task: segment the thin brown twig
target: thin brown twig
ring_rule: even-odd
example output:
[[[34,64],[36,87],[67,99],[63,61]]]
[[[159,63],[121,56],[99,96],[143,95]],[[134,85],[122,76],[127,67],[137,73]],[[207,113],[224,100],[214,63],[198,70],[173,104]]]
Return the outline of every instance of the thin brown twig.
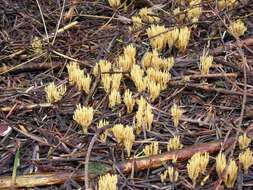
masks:
[[[50,144],[42,139],[41,137],[31,134],[25,131],[19,129],[13,126],[12,128],[16,131],[27,137],[32,139],[42,144],[47,146],[54,147],[54,145]]]
[[[241,47],[240,43],[239,43],[237,48],[242,59],[243,67],[243,74],[244,82],[243,95],[242,106],[239,120],[239,124],[237,125],[241,126],[243,121],[243,117],[245,109],[245,107],[247,99],[247,74],[246,70],[247,64],[247,60]],[[238,38],[237,41],[239,42]]]
[[[88,179],[89,173],[88,174],[89,168],[89,161],[91,152],[95,142],[96,142],[97,137],[99,133],[99,129],[94,135],[91,140],[89,144],[85,160],[85,170],[84,172],[85,176],[84,174],[85,188],[87,190],[89,190],[89,177]]]
[[[174,77],[170,80],[178,80],[182,79],[187,78],[190,80],[191,79],[206,78],[214,78],[229,77],[237,77],[237,73],[211,73],[213,74],[208,74],[204,75],[200,74],[192,75],[186,75],[182,77]]]
[[[58,33],[59,27],[62,19],[65,6],[65,1],[67,0],[63,0],[63,3],[60,15],[60,17],[57,24],[56,31],[53,38],[52,45],[53,46],[57,35]]]
[[[44,108],[53,107],[53,104],[47,103],[41,103],[37,104],[23,105],[19,105],[15,106],[15,109],[13,110],[26,110],[40,108]],[[4,112],[8,112],[12,110],[13,108],[13,106],[6,106],[8,107],[4,107],[0,108],[0,111]]]
[[[231,42],[226,42],[228,43],[224,44],[224,46],[220,46],[210,51],[210,54],[214,55],[218,55],[229,50],[233,50],[233,49],[237,48],[238,43],[233,41],[229,41]],[[239,42],[242,47],[242,45],[249,46],[253,45],[253,37],[252,37],[242,40]]]
[[[4,67],[2,71],[0,67],[0,75],[2,75],[15,70],[18,68],[23,66],[30,62],[31,62],[45,55],[46,53],[47,52],[43,53],[34,57],[33,58],[22,63],[18,65],[11,67],[4,68],[6,67]]]
[[[207,91],[211,91],[220,93],[224,94],[237,95],[243,96],[243,92],[234,91],[230,90],[228,90],[221,88],[210,87],[205,85],[205,86],[200,84],[188,83],[186,82],[184,83],[180,81],[170,81],[170,85],[173,86],[184,86],[188,88],[194,88],[201,89]],[[253,97],[253,94],[247,93],[247,96],[252,97]]]
[[[45,32],[47,39],[46,37],[48,44],[49,42],[49,40],[48,33],[45,21],[42,10],[40,5],[39,0],[36,0],[36,2],[38,6],[40,13],[44,28]]]
[[[198,152],[205,152],[214,153],[220,150],[221,146],[223,149],[227,149],[235,140],[236,139],[232,137],[227,140],[224,144],[222,140],[206,143],[195,145],[190,146],[180,150],[171,151],[161,154],[143,158],[133,160],[131,159],[125,162],[118,164],[117,167],[121,169],[124,173],[127,173],[131,171],[134,166],[135,170],[136,171],[140,171],[149,168],[154,168],[158,167],[162,165],[162,163],[172,160],[176,157],[178,161],[185,160],[189,158],[194,154]]]

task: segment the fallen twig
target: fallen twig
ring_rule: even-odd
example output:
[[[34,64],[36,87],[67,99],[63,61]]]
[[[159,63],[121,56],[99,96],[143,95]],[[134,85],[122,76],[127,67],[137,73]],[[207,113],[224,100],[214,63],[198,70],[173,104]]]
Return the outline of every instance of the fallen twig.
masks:
[[[218,55],[223,53],[229,50],[232,50],[238,47],[238,46],[237,42],[231,41],[229,42],[228,42],[222,46],[216,48],[210,51],[210,54],[214,55]],[[248,46],[253,45],[253,37],[251,37],[244,40],[241,40],[240,42],[242,46]]]
[[[31,62],[45,55],[46,53],[47,52],[40,54],[32,58],[31,59],[24,62],[18,65],[13,66],[9,67],[6,66],[0,67],[0,75],[12,72],[19,69],[21,67],[23,67],[30,62]]]
[[[212,73],[214,74],[209,74],[203,75],[199,74],[193,75],[186,75],[182,77],[173,77],[172,80],[178,80],[182,79],[187,78],[190,80],[191,79],[206,78],[214,78],[229,77],[237,77],[237,73]]]
[[[83,177],[83,173],[72,174],[71,172],[55,172],[51,173],[48,173],[36,174],[17,176],[15,182],[15,183],[13,186],[17,188],[26,187],[31,187],[44,186],[48,185],[61,184],[70,179],[73,179],[77,181],[82,181],[84,176]],[[1,177],[0,180],[0,189],[10,189],[12,186],[12,177],[10,176],[6,176],[8,177]],[[89,177],[93,177],[96,175],[92,175]]]
[[[89,172],[88,174],[89,170],[89,162],[90,156],[93,146],[95,143],[97,139],[98,133],[99,132],[95,133],[91,140],[91,141],[89,145],[85,160],[85,174],[84,172],[85,188],[87,190],[89,190]]]
[[[192,155],[198,152],[205,152],[214,153],[219,151],[223,144],[223,149],[226,149],[235,142],[235,138],[231,137],[224,143],[224,145],[222,140],[209,143],[198,144],[196,145],[190,146],[180,150],[171,151],[158,155],[137,159],[131,159],[125,162],[118,164],[117,165],[117,166],[121,171],[125,173],[129,173],[132,169],[133,167],[135,171],[137,171],[144,170],[150,168],[155,168],[160,166],[165,162],[172,160],[176,157],[178,161],[186,160],[189,159]]]
[[[195,84],[185,82],[177,81],[170,81],[170,85],[175,86],[184,86],[188,88],[194,88],[201,89],[207,91],[212,91],[224,94],[237,95],[243,96],[244,94],[243,92],[234,91],[230,90],[228,90],[221,88],[210,87],[210,86],[198,84],[195,83]],[[246,94],[249,97],[253,97],[253,94],[247,93]]]
[[[22,105],[19,105],[15,106],[15,110],[28,110],[32,109],[41,108],[53,107],[53,104],[47,103],[41,103],[39,104]],[[8,112],[12,110],[13,108],[13,106],[6,106],[8,107],[4,107],[0,108],[0,111],[4,112]]]
[[[15,65],[14,67],[10,66],[6,66],[0,67],[0,74],[3,73],[10,72],[8,73],[13,73],[30,72],[34,72],[42,70],[46,70],[50,69],[57,70],[62,69],[60,68],[64,66],[64,62],[45,63],[40,63],[34,62],[36,63],[33,63],[25,65],[21,65],[17,67]],[[79,60],[79,64],[81,68],[83,68],[89,64],[87,61],[84,61],[80,62]]]

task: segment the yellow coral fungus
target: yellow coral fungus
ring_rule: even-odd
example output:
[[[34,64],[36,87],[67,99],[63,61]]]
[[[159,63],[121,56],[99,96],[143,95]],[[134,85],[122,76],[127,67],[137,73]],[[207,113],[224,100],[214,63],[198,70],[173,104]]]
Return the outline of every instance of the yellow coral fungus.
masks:
[[[174,66],[174,61],[175,63],[174,58],[175,57],[169,57],[165,59],[164,58],[162,64],[160,66],[161,68],[168,71]]]
[[[219,11],[220,10],[224,10],[222,9],[228,8],[230,10],[235,7],[238,3],[238,0],[218,0],[217,3]]]
[[[78,63],[76,62],[70,62],[67,66],[68,73],[69,77],[69,80],[70,84],[75,84],[80,81],[80,80],[83,76],[84,74],[82,70],[80,68]]]
[[[141,61],[142,64],[145,69],[149,68],[150,67],[156,68],[159,69],[161,64],[162,66],[163,64],[163,59],[159,57],[159,55],[156,49],[155,49],[151,52],[146,52],[143,57]]]
[[[124,138],[124,125],[120,124],[117,124],[113,126],[111,130],[112,130],[113,134],[115,137],[118,143],[119,143],[123,142]]]
[[[131,61],[133,66],[133,64],[135,64],[136,49],[131,43],[130,45],[126,46],[123,51],[124,51],[124,56],[129,58]]]
[[[174,64],[174,59],[173,57],[169,57],[164,59],[160,57],[159,58],[159,54],[156,49],[151,52],[146,52],[142,58],[141,63],[145,69],[151,68],[151,67],[157,70],[161,69],[169,71],[173,66]]]
[[[136,57],[135,59],[136,53],[136,48],[131,44],[127,46],[124,49],[124,54],[118,58],[118,62],[117,63],[119,68],[124,72],[129,72],[132,68],[136,61]]]
[[[102,83],[104,89],[107,94],[110,92],[111,85],[111,81],[112,79],[110,75],[106,75],[101,79]]]
[[[151,131],[152,125],[152,124],[154,116],[152,112],[152,108],[142,96],[137,102],[138,106],[138,110],[137,110],[135,118],[136,118],[136,133],[138,134],[140,133],[142,129]]]
[[[192,180],[193,184],[194,187],[196,185],[196,181],[200,174],[199,161],[197,160],[193,160],[191,157],[191,159],[188,163],[187,165],[188,175],[191,180]]]
[[[147,80],[147,89],[150,96],[151,101],[153,102],[160,94],[161,88],[161,86],[155,82],[151,80]]]
[[[105,120],[100,120],[97,126],[97,128],[102,128],[110,124],[109,123],[109,122]],[[108,129],[107,129],[102,133],[100,135],[101,142],[102,140],[105,144],[108,134]]]
[[[113,89],[110,94],[109,97],[109,107],[112,108],[115,106],[120,104],[121,102],[121,97],[119,91]]]
[[[245,132],[242,136],[241,134],[238,139],[239,147],[241,150],[247,148],[251,142],[251,140],[248,136],[247,138],[247,134]]]
[[[171,138],[168,143],[167,148],[168,151],[173,150],[177,150],[182,148],[183,146],[180,140],[180,136],[176,136],[172,138]]]
[[[234,160],[230,160],[229,164],[226,170],[226,172],[224,178],[224,182],[227,188],[231,188],[233,187],[235,182],[237,178],[238,170],[238,168],[235,161]]]
[[[200,174],[204,174],[209,161],[209,154],[205,152],[206,153],[202,153],[198,152],[199,153],[195,153],[188,162],[187,167],[188,175],[189,177],[192,181],[194,186],[196,185],[196,181]]]
[[[34,37],[32,40],[31,44],[32,48],[32,50],[35,54],[39,54],[38,55],[43,53],[43,43],[41,39],[37,37]]]
[[[93,119],[94,111],[92,107],[83,107],[79,104],[78,104],[76,109],[74,113],[73,119],[80,125],[82,126],[83,132],[85,134],[87,134],[87,130],[91,123]]]
[[[148,68],[147,71],[146,70],[148,80],[150,80],[154,81],[160,85],[161,89],[162,90],[163,90],[167,87],[167,83],[168,83],[171,77],[171,76],[167,71],[163,71],[157,70],[153,68]]]
[[[192,0],[190,3],[190,8],[187,13],[188,18],[192,20],[193,23],[197,22],[200,16],[202,11],[201,6],[201,0]]]
[[[113,90],[117,90],[118,92],[120,85],[120,84],[122,77],[122,73],[114,73],[113,75],[112,73],[111,80],[112,84],[111,85],[111,89]]]
[[[133,132],[133,128],[129,126],[126,126],[124,130],[124,138],[123,143],[129,157],[130,155],[134,141],[135,141],[135,136]]]
[[[226,166],[226,158],[224,154],[223,153],[219,153],[217,157],[216,158],[216,171],[219,177],[221,177],[222,173],[224,170]]]
[[[144,68],[148,68],[151,67],[152,63],[153,52],[146,52],[143,56],[141,62]]]
[[[124,94],[124,96],[123,100],[127,108],[127,113],[131,113],[135,104],[135,101],[133,97],[132,96],[132,91],[131,93],[129,89],[127,89]]]
[[[106,72],[110,72],[110,71],[112,67],[112,66],[111,62],[107,61],[102,59],[102,60],[99,61],[98,64],[100,68],[101,72],[102,73]]]
[[[253,154],[251,150],[248,147],[245,151],[239,154],[239,161],[242,165],[245,173],[247,174],[248,172],[249,167],[252,165],[253,165],[253,157],[252,153]]]
[[[82,90],[86,92],[88,94],[90,89],[91,79],[92,78],[88,75],[85,75],[83,70],[81,70],[77,62],[72,62],[67,65],[67,68],[69,76],[69,80],[70,84],[75,84],[77,86],[78,90]]]
[[[168,171],[167,169],[169,176],[169,178],[171,182],[177,182],[178,180],[178,178],[179,174],[177,170],[176,171],[174,167],[168,167]]]
[[[149,145],[146,145],[143,150],[143,151],[145,155],[146,156],[157,155],[159,152],[159,143],[157,142],[153,142]]]
[[[100,62],[97,62],[93,69],[93,74],[94,76],[98,76],[100,70],[101,73],[105,73],[110,72],[110,71],[112,67],[112,66],[111,62],[101,59],[101,60],[98,61]],[[102,75],[102,78],[104,75],[108,75],[106,74]]]
[[[133,16],[131,19],[133,24],[133,29],[136,30],[141,28],[143,24],[141,18],[137,16]]]
[[[150,104],[147,104],[146,107],[145,116],[145,120],[144,120],[147,126],[147,130],[150,131],[152,129],[152,125],[154,116],[152,110],[152,108]]]
[[[66,87],[67,86],[63,85],[60,87],[55,87],[57,86],[53,83],[55,82],[52,82],[48,84],[49,85],[45,87],[46,97],[46,98],[49,103],[53,103],[57,102],[62,99],[62,98],[66,91]]]
[[[138,109],[136,113],[136,129],[137,134],[141,132],[142,127],[146,130],[151,130],[152,126],[153,118],[154,116],[152,112],[152,108],[142,96],[137,102],[138,106]]]
[[[158,49],[156,50],[161,51],[166,45],[166,36],[165,38],[166,28],[162,25],[163,26],[157,25],[151,25],[151,27],[147,29],[147,34],[150,40],[150,43],[153,49]]]
[[[130,74],[133,81],[136,87],[138,92],[141,92],[145,90],[146,89],[146,85],[143,77],[144,73],[144,72],[139,65],[133,65],[133,69],[132,67]]]
[[[160,77],[162,72],[158,70],[151,67],[152,68],[148,68],[146,71],[148,79],[156,82],[160,82],[161,80],[161,78]]]
[[[190,38],[191,30],[187,27],[182,27],[181,29],[180,27],[178,38],[175,45],[176,45],[177,48],[182,52],[184,52],[186,49],[188,45]]]
[[[209,74],[209,70],[211,66],[212,68],[213,60],[213,56],[208,55],[204,53],[203,56],[200,57],[200,63],[199,67],[202,75],[206,75]]]
[[[120,0],[108,0],[109,4],[112,8],[118,8],[121,4]]]
[[[83,76],[85,77],[81,78],[80,84],[81,83],[82,90],[83,90],[88,94],[90,90],[91,79],[90,75],[86,75],[88,76]]]
[[[145,7],[141,9],[140,8],[139,15],[140,16],[142,21],[149,23],[159,22],[160,20],[160,18],[154,15],[155,13],[151,10],[153,9]]]
[[[147,102],[143,96],[141,96],[141,97],[138,101],[137,99],[138,108],[142,110],[145,110],[146,108]]]
[[[173,10],[173,14],[175,17],[178,22],[179,20],[179,22],[184,20],[185,16],[185,15],[184,11],[179,8],[181,7],[177,7],[177,8]]]
[[[180,108],[180,107],[175,104],[171,107],[171,115],[173,119],[174,126],[177,127],[178,127],[179,123],[180,118],[181,119],[183,112]]]
[[[165,182],[165,181],[169,175],[169,180],[171,183],[179,181],[178,180],[179,174],[177,170],[173,167],[169,166],[171,167],[166,168],[168,169],[164,171],[160,176],[161,182]]]
[[[179,31],[181,31],[176,27],[174,27],[169,30],[171,31],[169,31],[165,34],[166,36],[166,42],[170,48],[178,39],[179,35]]]
[[[130,151],[131,153],[132,146],[135,140],[135,136],[133,132],[133,128],[129,126],[124,127],[122,124],[117,124],[113,126],[112,131],[118,143],[122,143],[124,146],[127,152],[128,156],[130,156]]]
[[[170,72],[169,74],[167,71],[163,71],[165,72],[160,73],[160,77],[158,78],[160,78],[159,83],[161,85],[161,89],[163,90],[166,89],[167,85],[167,84],[171,78]]]
[[[82,79],[84,79],[85,78],[83,70],[76,70],[75,73],[76,77],[74,83],[79,91],[83,90],[82,89],[82,81],[81,83]]]
[[[247,30],[247,28],[243,22],[239,19],[239,20],[234,21],[230,24],[229,28],[229,32],[233,35],[237,37],[243,36],[244,34]]]
[[[139,110],[137,110],[135,118],[136,118],[136,133],[139,134],[141,132],[142,128],[142,127],[144,124],[145,111],[146,107],[146,101],[142,96],[138,101],[137,99],[138,109]],[[145,125],[144,127],[146,127]]]
[[[135,76],[136,77],[135,75],[140,75],[138,76],[143,77],[144,73],[144,72],[139,65],[134,65],[131,71],[131,76],[134,81]]]
[[[73,61],[71,62],[66,66],[67,68],[67,70],[70,77],[72,71],[73,72],[76,70],[80,70],[79,64],[76,62]]]
[[[117,184],[118,178],[117,180],[117,175],[113,175],[108,173],[109,174],[103,175],[105,176],[100,176],[99,179],[98,186],[98,190],[117,190]]]

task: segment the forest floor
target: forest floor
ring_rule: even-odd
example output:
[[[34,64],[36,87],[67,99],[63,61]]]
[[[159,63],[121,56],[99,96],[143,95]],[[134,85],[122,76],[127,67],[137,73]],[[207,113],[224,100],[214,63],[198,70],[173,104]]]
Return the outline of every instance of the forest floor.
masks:
[[[117,177],[117,189],[228,189],[253,189],[253,168],[249,167],[247,172],[243,170],[243,164],[239,157],[246,147],[252,148],[252,144],[246,142],[243,149],[238,141],[239,138],[249,139],[253,137],[253,0],[227,0],[227,6],[222,7],[222,0],[213,1],[205,0],[199,1],[169,0],[127,0],[114,7],[110,6],[107,0],[60,0],[56,1],[28,0],[2,0],[0,4],[0,189],[28,188],[33,187],[37,189],[104,189],[98,186],[99,177],[109,172]],[[155,99],[150,98],[151,90],[138,90],[130,70],[123,71],[113,70],[118,66],[119,59],[124,53],[124,48],[131,44],[136,50],[134,64],[139,65],[143,72],[148,74],[143,62],[145,52],[152,52],[152,41],[160,36],[149,37],[146,32],[154,24],[164,26],[166,30],[175,27],[180,30],[184,27],[190,31],[189,42],[185,49],[179,47],[179,37],[172,46],[165,45],[158,52],[161,59],[174,58],[173,67],[165,71],[170,79]],[[118,73],[122,77],[117,91],[123,100],[111,107],[109,98],[111,94],[105,91],[102,74],[94,75],[94,66],[102,59],[112,63],[112,69],[107,73],[111,76]],[[91,77],[90,89],[88,93],[81,91],[70,81],[67,65],[76,62],[85,73]],[[94,108],[94,115],[86,133],[73,118],[78,104]],[[139,100],[142,96],[150,106],[152,114],[152,129],[143,124],[138,130],[136,127],[138,120],[136,113],[140,112]],[[190,160],[197,152],[208,157],[208,162],[203,172],[199,172],[194,183],[189,170]],[[133,144],[128,155],[124,142],[120,142],[112,129],[117,124],[129,126],[133,132],[134,140],[130,141],[131,136],[126,138]],[[51,81],[57,86],[67,86],[63,98],[53,103],[47,99],[45,88]],[[126,89],[130,89],[136,102],[131,113],[128,113],[123,99]],[[200,69],[200,59],[205,53],[213,57],[213,61],[206,73]],[[242,21],[247,30],[240,35],[231,32],[230,27],[236,20]],[[220,151],[226,156],[222,175],[217,174],[216,158]],[[180,146],[168,149],[168,141],[174,137],[180,137]],[[174,176],[168,174],[162,182],[161,177],[168,168],[173,169]],[[173,105],[177,107],[179,123],[176,127],[175,116],[172,109]],[[140,15],[140,9],[148,7],[150,11],[148,15]],[[109,124],[100,129],[97,124],[102,120],[106,120]],[[141,19],[139,25],[132,20],[133,15]],[[195,8],[200,9],[200,13],[196,10],[191,18],[189,12]],[[106,131],[108,135],[104,142],[101,137]],[[253,158],[248,155],[248,162],[253,165]],[[233,160],[236,164],[233,169],[230,164]],[[232,178],[229,186],[228,175]],[[107,190],[114,190],[109,188],[107,183]],[[150,83],[143,79],[144,83]]]

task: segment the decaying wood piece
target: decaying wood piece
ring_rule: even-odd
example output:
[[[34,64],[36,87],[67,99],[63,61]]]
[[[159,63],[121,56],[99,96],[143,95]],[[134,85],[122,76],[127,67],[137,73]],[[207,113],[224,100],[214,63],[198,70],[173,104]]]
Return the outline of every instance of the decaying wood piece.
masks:
[[[50,173],[36,174],[17,176],[16,179],[15,188],[25,187],[29,187],[44,186],[48,185],[61,184],[70,179],[73,179],[77,181],[82,181],[84,177],[83,173],[73,174],[71,172],[67,173],[68,172],[56,172],[54,173]],[[0,180],[0,189],[10,189],[12,186],[12,177],[10,176],[6,177],[1,177]],[[93,177],[95,176],[91,176],[89,177]]]

